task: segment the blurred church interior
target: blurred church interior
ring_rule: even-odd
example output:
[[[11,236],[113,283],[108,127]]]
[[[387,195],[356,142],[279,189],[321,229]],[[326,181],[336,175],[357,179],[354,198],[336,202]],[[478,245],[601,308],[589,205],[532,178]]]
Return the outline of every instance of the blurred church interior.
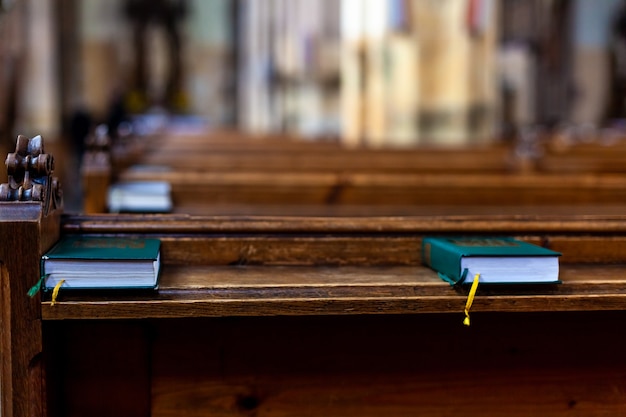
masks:
[[[568,139],[612,143],[624,136],[626,108],[626,1],[612,0],[108,0],[0,0],[0,150],[4,156],[13,149],[17,135],[43,135],[49,148],[64,162],[56,167],[65,187],[67,209],[81,211],[80,162],[86,138],[103,127],[112,138],[122,135],[142,136],[168,129],[172,132],[199,132],[223,129],[248,134],[286,134],[304,141],[336,142],[349,147],[386,148],[417,148],[421,146],[461,146],[520,141],[530,132],[566,133]],[[0,183],[5,181],[6,170],[0,170]]]

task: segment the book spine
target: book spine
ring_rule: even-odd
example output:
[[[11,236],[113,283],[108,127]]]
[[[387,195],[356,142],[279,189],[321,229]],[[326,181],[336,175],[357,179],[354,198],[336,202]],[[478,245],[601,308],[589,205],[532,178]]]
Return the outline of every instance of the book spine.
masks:
[[[451,248],[444,245],[438,240],[425,238],[422,245],[422,256],[423,262],[443,276],[442,278],[452,283],[456,283],[461,279],[460,262],[462,255]]]

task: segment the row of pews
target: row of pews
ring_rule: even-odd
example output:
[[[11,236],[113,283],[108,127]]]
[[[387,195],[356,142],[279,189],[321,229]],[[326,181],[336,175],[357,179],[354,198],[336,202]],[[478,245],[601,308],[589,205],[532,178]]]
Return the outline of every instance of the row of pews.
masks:
[[[43,143],[27,144],[21,140],[16,151],[20,162],[9,166],[9,174],[15,181],[0,203],[0,356],[1,416],[6,417],[39,416],[274,416],[297,415],[326,416],[500,416],[616,416],[626,410],[626,341],[619,333],[626,318],[626,221],[620,196],[621,177],[592,172],[577,176],[556,175],[552,183],[541,182],[535,173],[510,175],[488,184],[488,173],[451,173],[443,169],[441,174],[477,181],[471,191],[494,205],[443,200],[459,186],[441,181],[441,200],[429,205],[429,193],[388,204],[354,199],[340,217],[327,208],[333,204],[311,200],[306,212],[300,204],[272,203],[274,215],[226,215],[212,206],[225,210],[240,203],[271,214],[267,202],[202,200],[185,213],[184,191],[175,195],[177,212],[166,214],[64,214],[61,193],[49,167],[35,169],[27,162],[44,153]],[[158,292],[62,292],[53,306],[49,294],[25,295],[39,277],[39,258],[61,235],[156,237],[162,240],[162,274]],[[561,252],[560,285],[480,287],[472,309],[472,326],[461,324],[469,289],[450,286],[422,264],[420,249],[424,235],[512,236]],[[195,187],[230,173],[230,168],[209,174],[215,164],[186,170],[172,163],[172,174],[184,173]],[[509,186],[515,189],[506,198],[522,193],[521,177],[535,185],[536,199],[498,205]],[[184,152],[191,162],[207,155],[190,147]],[[430,183],[409,181],[405,192],[416,192]],[[46,192],[13,192],[16,186],[31,189],[36,183]],[[387,215],[394,205],[408,211],[406,215]],[[386,200],[402,191],[385,192],[386,185],[378,189]],[[140,153],[152,164],[160,153]],[[114,180],[130,175],[125,169]],[[40,197],[12,199],[13,195]]]
[[[506,212],[531,211],[535,206],[561,207],[554,212],[570,211],[569,207],[574,205],[588,213],[620,213],[626,200],[626,184],[624,180],[624,146],[582,146],[556,151],[547,146],[544,155],[538,159],[530,159],[516,154],[516,149],[510,145],[500,144],[461,148],[422,147],[415,149],[346,149],[335,143],[305,142],[282,136],[257,138],[230,132],[219,131],[206,134],[187,135],[165,134],[141,138],[141,149],[127,150],[104,153],[100,150],[88,154],[83,169],[85,213],[106,213],[106,190],[114,182],[160,181],[170,184],[175,213],[214,215],[228,214],[309,215],[345,215],[382,214],[405,215],[434,213],[485,213],[496,207]]]

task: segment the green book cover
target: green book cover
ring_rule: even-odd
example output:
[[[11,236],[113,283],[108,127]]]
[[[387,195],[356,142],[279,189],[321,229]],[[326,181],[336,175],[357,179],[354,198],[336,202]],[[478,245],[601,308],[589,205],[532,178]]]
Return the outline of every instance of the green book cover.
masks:
[[[509,237],[425,237],[422,242],[422,257],[424,264],[437,271],[442,279],[453,284],[471,282],[476,274],[480,274],[478,282],[489,283],[558,283],[558,259],[560,253],[532,244]]]
[[[70,235],[64,237],[49,251],[42,258],[42,274],[45,278],[44,288],[53,288],[63,279],[62,288],[86,289],[91,288],[156,288],[160,266],[160,240],[155,239],[75,236]]]

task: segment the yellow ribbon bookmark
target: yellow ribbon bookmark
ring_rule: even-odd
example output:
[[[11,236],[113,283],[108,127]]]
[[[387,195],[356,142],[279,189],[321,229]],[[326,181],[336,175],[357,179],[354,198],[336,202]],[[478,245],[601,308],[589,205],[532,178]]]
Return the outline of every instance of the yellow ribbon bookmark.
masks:
[[[62,279],[56,285],[53,290],[51,300],[51,306],[53,306],[56,304],[59,291],[62,285],[65,281],[66,280]]]
[[[469,311],[472,305],[478,286],[479,281],[480,273],[477,273],[474,277],[470,290],[466,303],[464,311],[465,315],[464,324],[466,326],[470,326],[470,322]]]

